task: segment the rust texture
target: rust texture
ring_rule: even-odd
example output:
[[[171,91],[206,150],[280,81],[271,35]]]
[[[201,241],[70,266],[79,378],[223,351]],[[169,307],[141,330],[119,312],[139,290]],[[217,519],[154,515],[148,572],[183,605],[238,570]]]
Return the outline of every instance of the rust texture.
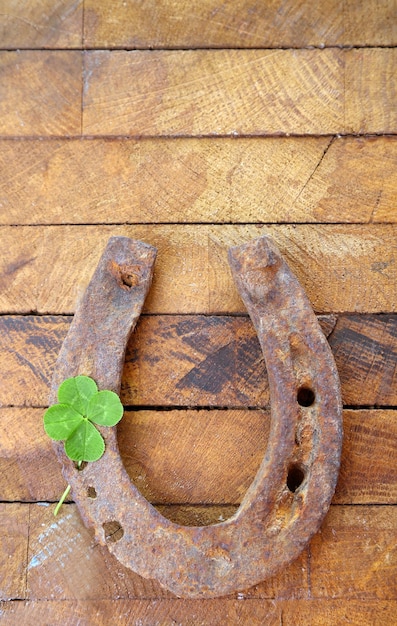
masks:
[[[257,584],[296,558],[320,526],[330,504],[337,481],[342,443],[341,399],[339,381],[333,357],[304,291],[270,238],[264,237],[229,250],[229,259],[235,282],[258,334],[268,372],[271,400],[271,426],[267,450],[256,476],[235,515],[223,523],[201,527],[180,526],[163,517],[140,493],[127,474],[118,451],[116,428],[102,430],[107,447],[102,458],[79,471],[65,455],[62,446],[56,445],[65,478],[72,486],[73,496],[87,525],[93,526],[98,541],[103,544],[125,565],[146,578],[153,578],[180,597],[205,598],[225,595]],[[156,250],[150,246],[121,237],[110,240],[76,313],[58,360],[54,377],[51,402],[56,401],[56,390],[64,378],[81,374],[92,376],[100,387],[119,392],[126,343],[139,315],[150,284]]]

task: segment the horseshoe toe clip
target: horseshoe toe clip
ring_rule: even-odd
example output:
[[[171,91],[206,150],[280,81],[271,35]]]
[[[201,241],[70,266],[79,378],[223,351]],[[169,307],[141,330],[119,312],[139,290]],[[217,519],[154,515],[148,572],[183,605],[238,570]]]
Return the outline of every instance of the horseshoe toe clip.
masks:
[[[142,495],[130,479],[120,458],[115,427],[102,430],[106,445],[104,457],[79,471],[67,457],[59,444],[54,444],[66,479],[71,485],[74,499],[86,524],[94,527],[97,540],[108,547],[121,563],[144,577],[155,579],[178,596],[196,598],[217,597],[247,588],[262,581],[296,558],[319,527],[329,507],[339,471],[342,438],[340,385],[332,354],[304,291],[270,238],[261,238],[229,250],[229,262],[236,285],[257,332],[268,372],[271,406],[271,426],[267,448],[258,472],[235,515],[224,522],[202,527],[181,526],[163,517]],[[57,387],[65,378],[85,374],[95,379],[99,389],[109,389],[119,393],[127,340],[138,319],[151,282],[156,249],[146,244],[123,237],[113,237],[109,241],[90,283],[78,307],[57,361],[52,387],[51,402],[56,402]]]

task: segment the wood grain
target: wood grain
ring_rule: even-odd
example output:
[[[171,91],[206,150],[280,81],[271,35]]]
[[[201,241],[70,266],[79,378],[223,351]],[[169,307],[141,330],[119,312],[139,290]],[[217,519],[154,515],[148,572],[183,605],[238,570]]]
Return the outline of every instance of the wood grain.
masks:
[[[350,45],[395,45],[397,38],[394,21],[395,6],[392,0],[377,3],[375,9],[372,3],[360,3],[353,1],[329,0],[325,3],[312,4],[306,0],[279,3],[273,0],[258,4],[248,0],[239,0],[231,4],[208,0],[193,3],[182,0],[169,4],[165,0],[147,1],[144,5],[136,0],[126,3],[115,4],[108,0],[99,3],[94,0],[85,0],[85,44],[89,47],[167,48],[244,47],[292,47]]]
[[[211,50],[111,52],[103,51],[88,52],[85,57],[83,132],[89,135],[209,135],[324,134],[343,132],[344,89],[343,50],[328,49],[324,50]],[[384,105],[390,108],[392,103],[385,99]]]
[[[129,343],[123,375],[122,398],[124,405],[159,406],[266,407],[269,401],[266,373],[259,343],[248,317],[196,316],[143,316]],[[371,316],[353,315],[324,318],[322,323],[328,337],[335,356],[342,387],[343,402],[349,406],[371,405],[397,406],[397,392],[395,362],[397,349],[396,314]],[[71,318],[58,316],[0,316],[0,368],[2,384],[0,388],[0,402],[2,406],[47,406],[50,383],[57,356],[70,324]]]
[[[69,313],[74,311],[76,300],[86,287],[110,236],[123,235],[149,243],[159,248],[153,284],[145,305],[146,313],[245,313],[244,308],[233,282],[227,259],[227,248],[266,234],[272,236],[305,290],[316,312],[356,312],[375,313],[395,310],[397,306],[397,263],[395,242],[397,230],[395,225],[370,225],[299,225],[249,226],[175,225],[0,227],[0,236],[7,253],[0,261],[0,313],[24,313],[35,311],[42,313]]]
[[[207,139],[104,140],[3,140],[0,144],[0,224],[172,223],[283,222],[352,222],[356,223],[397,222],[395,191],[397,184],[397,139],[393,137],[351,138],[269,138]]]
[[[396,600],[396,588],[394,584],[397,565],[397,552],[395,541],[397,526],[397,507],[368,507],[332,506],[320,530],[310,544],[310,561],[306,560],[305,554],[279,574],[242,594],[250,598],[277,599],[296,598],[296,591],[302,586],[298,597],[311,598],[328,597],[357,600]],[[162,590],[155,581],[146,581],[120,565],[107,549],[95,544],[91,533],[82,524],[75,505],[65,505],[55,522],[49,507],[37,505],[6,505],[6,509],[30,511],[30,525],[27,576],[27,595],[28,599],[69,600],[151,598],[170,597],[170,593]],[[84,576],[81,576],[81,563],[84,563]],[[212,512],[218,513],[216,506]]]
[[[2,572],[0,579],[0,600],[22,599],[26,599],[26,575],[29,521],[29,508],[25,505],[10,503],[0,503],[0,572]]]
[[[311,577],[313,597],[368,599],[396,599],[397,549],[396,539],[397,527],[397,507],[383,507],[379,506],[369,507],[361,506],[359,507],[331,507],[324,524],[311,543]]]
[[[397,69],[396,0],[266,1],[185,1],[3,0],[0,12],[0,228],[2,251],[0,262],[0,624],[88,626],[175,624],[323,625],[390,626],[397,620],[397,489],[396,458],[397,250],[396,246],[397,124],[395,77]],[[232,515],[254,476],[266,447],[269,422],[267,378],[257,339],[232,282],[226,258],[227,247],[271,233],[306,290],[327,335],[340,372],[345,409],[341,471],[333,503],[321,529],[297,560],[270,580],[234,596],[208,601],[183,601],[122,567],[83,525],[74,503],[66,503],[56,519],[52,511],[65,485],[50,442],[41,425],[56,357],[76,307],[109,236],[123,234],[157,245],[159,252],[153,288],[136,332],[129,343],[121,396],[128,409],[118,431],[123,463],[140,489],[169,519],[188,525],[215,523]]]
[[[202,411],[198,410],[160,411],[148,410],[133,412],[127,411],[118,429],[118,438],[121,456],[127,471],[144,496],[151,502],[159,505],[173,503],[184,504],[180,509],[173,507],[180,519],[184,515],[198,523],[208,523],[204,516],[207,509],[199,510],[195,519],[193,510],[188,505],[207,504],[227,505],[220,513],[225,517],[232,515],[254,478],[266,450],[270,415],[267,411],[225,410]],[[343,504],[395,504],[397,500],[397,471],[395,461],[395,442],[397,435],[397,412],[392,410],[345,410],[344,415],[344,442],[341,467],[334,503]],[[66,487],[50,441],[42,426],[43,409],[1,408],[0,413],[2,436],[0,443],[0,500],[5,501],[57,501]]]
[[[27,572],[28,595],[29,599],[65,599],[87,600],[98,598],[105,599],[138,598],[157,598],[173,597],[171,593],[165,590],[154,580],[145,580],[130,570],[124,568],[106,548],[95,543],[92,533],[84,527],[75,505],[65,505],[55,521],[50,507],[30,505],[30,527],[29,552]],[[246,594],[250,597],[264,598],[283,597],[307,597],[307,553],[303,552],[302,556],[276,576],[250,589]],[[211,519],[218,518],[223,509],[218,507],[211,507]],[[190,524],[195,522],[195,513],[191,509]],[[81,566],[84,562],[84,576],[81,575]],[[178,520],[178,514],[173,517]]]
[[[390,133],[397,131],[397,119],[393,76],[397,65],[396,51],[381,48],[353,50],[326,49],[322,50],[238,50],[134,51],[92,51],[85,55],[83,131],[89,135],[165,136],[174,135],[258,135],[281,134]]]
[[[28,0],[2,0],[0,16],[0,47],[4,49],[45,48],[79,48],[82,44],[82,34],[83,0],[77,0],[42,0],[35,2]]]
[[[2,51],[0,55],[0,82],[2,86],[2,97],[0,101],[0,136],[57,135],[79,134],[81,130],[81,83],[82,61],[81,53],[76,51],[55,51],[51,52],[35,51]]]
[[[249,624],[253,626],[279,626],[280,622],[281,608],[277,602],[270,600],[241,600],[231,599],[199,600],[182,600],[174,598],[147,600],[106,600],[100,599],[92,600],[48,601],[10,602],[2,607],[2,625],[13,626],[18,623],[26,626],[49,625],[60,623],[64,626],[99,626],[106,626],[113,623],[131,626],[151,626],[159,624],[166,626],[183,625],[217,626]],[[385,606],[383,614],[387,616],[390,612],[389,605],[383,602]]]
[[[88,600],[7,602],[0,607],[3,626],[13,626],[17,623],[26,626],[37,626],[37,624],[54,624],[59,619],[64,626],[75,626],[77,620],[81,626],[106,626],[113,621],[134,626],[152,626],[156,623],[168,626],[179,624],[200,624],[200,626],[215,626],[251,624],[255,626],[296,626],[330,626],[347,622],[353,626],[383,626],[393,624],[397,613],[397,601],[389,601],[325,599],[317,600],[268,600],[248,599],[243,596],[238,599],[190,600],[171,599],[143,600]]]
[[[397,602],[391,601],[368,600],[366,597],[360,600],[342,599],[331,599],[323,598],[319,600],[311,600],[285,601],[281,603],[282,621],[283,626],[332,626],[346,623],[352,626],[384,626],[388,624],[393,625],[397,614]]]
[[[346,131],[356,133],[380,133],[395,132],[397,125],[397,108],[395,104],[397,96],[396,80],[395,80],[397,65],[397,48],[385,51],[380,49],[345,50],[345,65],[346,79],[345,100],[346,104],[345,117]]]
[[[359,138],[341,137],[332,141],[318,165],[290,207],[291,217],[286,219],[293,221],[340,222],[395,222],[397,217],[396,200],[397,180],[396,176],[397,144],[394,137]],[[280,216],[276,221],[281,221],[284,216]]]

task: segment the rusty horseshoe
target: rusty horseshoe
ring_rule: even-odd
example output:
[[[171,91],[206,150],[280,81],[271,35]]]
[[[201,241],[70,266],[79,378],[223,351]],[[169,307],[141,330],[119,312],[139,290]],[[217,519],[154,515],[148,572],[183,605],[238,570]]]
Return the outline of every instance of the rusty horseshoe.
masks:
[[[66,457],[62,445],[54,443],[66,479],[71,485],[74,499],[86,524],[94,527],[97,540],[108,547],[121,563],[144,577],[155,579],[179,597],[202,598],[217,597],[245,589],[262,581],[296,558],[319,527],[330,505],[339,472],[342,437],[340,384],[332,354],[304,291],[270,238],[263,237],[229,250],[229,261],[235,282],[257,332],[268,372],[271,403],[271,425],[267,449],[257,474],[236,513],[227,521],[204,527],[181,526],[163,517],[142,495],[130,479],[120,458],[115,427],[101,430],[106,442],[106,449],[102,458],[80,470]],[[67,377],[85,374],[95,379],[99,388],[119,392],[127,342],[139,316],[151,282],[156,249],[149,245],[123,237],[113,237],[109,241],[90,283],[77,309],[57,362],[52,386],[51,403],[56,402],[57,387]]]

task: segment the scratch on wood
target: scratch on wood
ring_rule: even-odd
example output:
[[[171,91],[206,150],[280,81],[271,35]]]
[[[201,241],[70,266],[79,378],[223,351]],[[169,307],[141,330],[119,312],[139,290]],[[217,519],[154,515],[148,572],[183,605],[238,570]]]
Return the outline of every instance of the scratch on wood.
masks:
[[[333,136],[326,147],[325,148],[320,158],[312,172],[309,176],[306,182],[303,186],[294,200],[292,204],[292,206],[294,206],[312,179],[325,157],[331,146],[334,142],[337,136]]]
[[[373,207],[368,223],[370,224],[374,222],[374,218],[377,211],[382,197],[383,192],[382,188],[378,193],[377,196],[374,207]]]

